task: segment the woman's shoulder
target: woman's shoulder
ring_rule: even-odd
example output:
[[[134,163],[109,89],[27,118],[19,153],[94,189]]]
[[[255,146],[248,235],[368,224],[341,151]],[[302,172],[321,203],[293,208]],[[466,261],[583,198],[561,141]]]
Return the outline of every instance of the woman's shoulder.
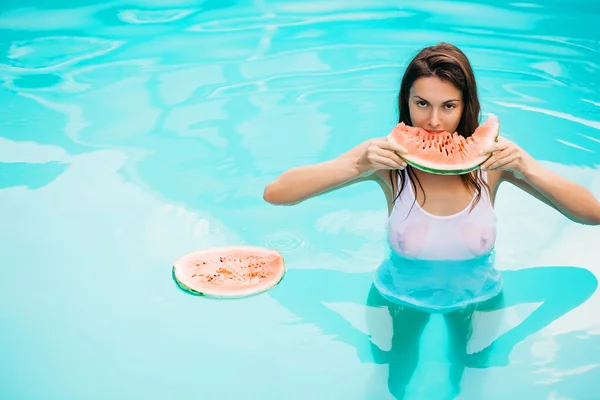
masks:
[[[398,179],[398,170],[378,170],[373,174],[373,178],[379,185],[384,193],[388,206],[388,211],[391,211],[391,206],[393,205]]]
[[[380,186],[385,195],[388,204],[394,201],[394,190],[397,180],[398,170],[381,169],[368,176],[359,179],[356,181],[374,181]],[[359,143],[350,149],[338,156],[340,158],[348,158],[359,157],[369,145],[372,140],[366,140]]]
[[[501,170],[489,170],[484,172],[485,179],[490,190],[490,194],[492,205],[495,201],[495,197],[497,189],[500,184],[504,178],[503,171]]]

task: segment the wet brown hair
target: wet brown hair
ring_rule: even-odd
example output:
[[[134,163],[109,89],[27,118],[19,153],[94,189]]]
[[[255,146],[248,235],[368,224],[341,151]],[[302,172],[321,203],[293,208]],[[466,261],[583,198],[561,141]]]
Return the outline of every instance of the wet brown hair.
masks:
[[[398,97],[399,122],[404,122],[407,126],[412,126],[409,109],[408,101],[410,89],[416,80],[423,77],[437,77],[454,85],[462,94],[462,99],[464,106],[460,122],[457,128],[457,133],[466,138],[471,136],[475,129],[479,126],[480,108],[475,77],[469,61],[465,54],[452,44],[441,42],[436,45],[427,47],[421,50],[411,61],[404,72]],[[476,193],[476,197],[473,206],[480,200],[483,187],[489,191],[489,187],[482,177],[479,169],[471,173],[460,175],[461,179],[466,188]],[[403,189],[407,174],[409,174],[414,191],[416,193],[415,180],[418,184],[425,197],[423,189],[412,167],[408,165],[400,175],[400,182],[396,185],[399,189],[398,197]],[[393,184],[395,171],[390,169],[390,178]]]

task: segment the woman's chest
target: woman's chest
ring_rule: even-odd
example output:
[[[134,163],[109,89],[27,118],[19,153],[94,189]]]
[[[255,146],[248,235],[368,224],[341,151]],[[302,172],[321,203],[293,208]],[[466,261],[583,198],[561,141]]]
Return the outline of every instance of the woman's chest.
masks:
[[[417,204],[411,205],[406,202],[397,205],[390,216],[388,223],[388,240],[393,250],[402,256],[410,258],[445,260],[457,260],[474,258],[488,253],[493,249],[496,238],[496,218],[490,205],[485,203],[485,199],[480,199],[479,203],[471,207],[471,203],[457,213],[446,216],[439,216],[428,213]]]

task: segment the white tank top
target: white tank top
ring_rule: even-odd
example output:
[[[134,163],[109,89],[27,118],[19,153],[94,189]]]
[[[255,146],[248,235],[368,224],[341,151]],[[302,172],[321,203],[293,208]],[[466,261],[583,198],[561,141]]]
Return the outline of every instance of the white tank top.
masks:
[[[415,201],[415,197],[408,173],[404,173],[406,177],[402,192],[396,201],[388,220],[388,239],[390,247],[397,255],[407,258],[425,260],[465,260],[479,257],[489,253],[494,249],[496,234],[496,217],[487,191],[484,187],[479,200],[470,212],[475,199],[475,195],[468,206],[464,210],[449,216],[437,216],[427,212]],[[487,181],[487,172],[481,171],[483,180]],[[398,175],[398,185],[402,181]]]

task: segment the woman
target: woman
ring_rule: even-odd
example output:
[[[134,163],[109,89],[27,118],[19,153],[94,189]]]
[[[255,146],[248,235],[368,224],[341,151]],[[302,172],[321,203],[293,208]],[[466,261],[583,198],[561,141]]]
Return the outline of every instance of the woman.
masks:
[[[395,373],[397,397],[401,395],[416,366],[418,339],[431,312],[442,312],[446,317],[459,359],[463,355],[470,332],[470,318],[474,309],[502,299],[502,282],[495,268],[493,255],[496,229],[493,206],[498,187],[503,182],[509,182],[557,210],[573,221],[591,225],[600,225],[600,204],[587,189],[546,169],[516,144],[502,137],[491,148],[481,149],[491,157],[476,171],[468,174],[449,176],[432,174],[412,168],[402,158],[408,151],[383,137],[363,142],[337,158],[317,164],[298,167],[284,172],[264,189],[264,199],[271,204],[291,205],[348,185],[368,180],[377,182],[386,198],[388,209],[388,238],[391,256],[375,272],[373,296],[384,296],[394,319],[394,340],[400,341],[398,357],[404,360]],[[400,122],[434,132],[456,132],[465,137],[470,136],[478,125],[480,107],[474,75],[467,57],[454,45],[442,43],[420,51],[407,67],[402,80],[398,101]],[[457,368],[456,374],[461,375],[463,369]]]

